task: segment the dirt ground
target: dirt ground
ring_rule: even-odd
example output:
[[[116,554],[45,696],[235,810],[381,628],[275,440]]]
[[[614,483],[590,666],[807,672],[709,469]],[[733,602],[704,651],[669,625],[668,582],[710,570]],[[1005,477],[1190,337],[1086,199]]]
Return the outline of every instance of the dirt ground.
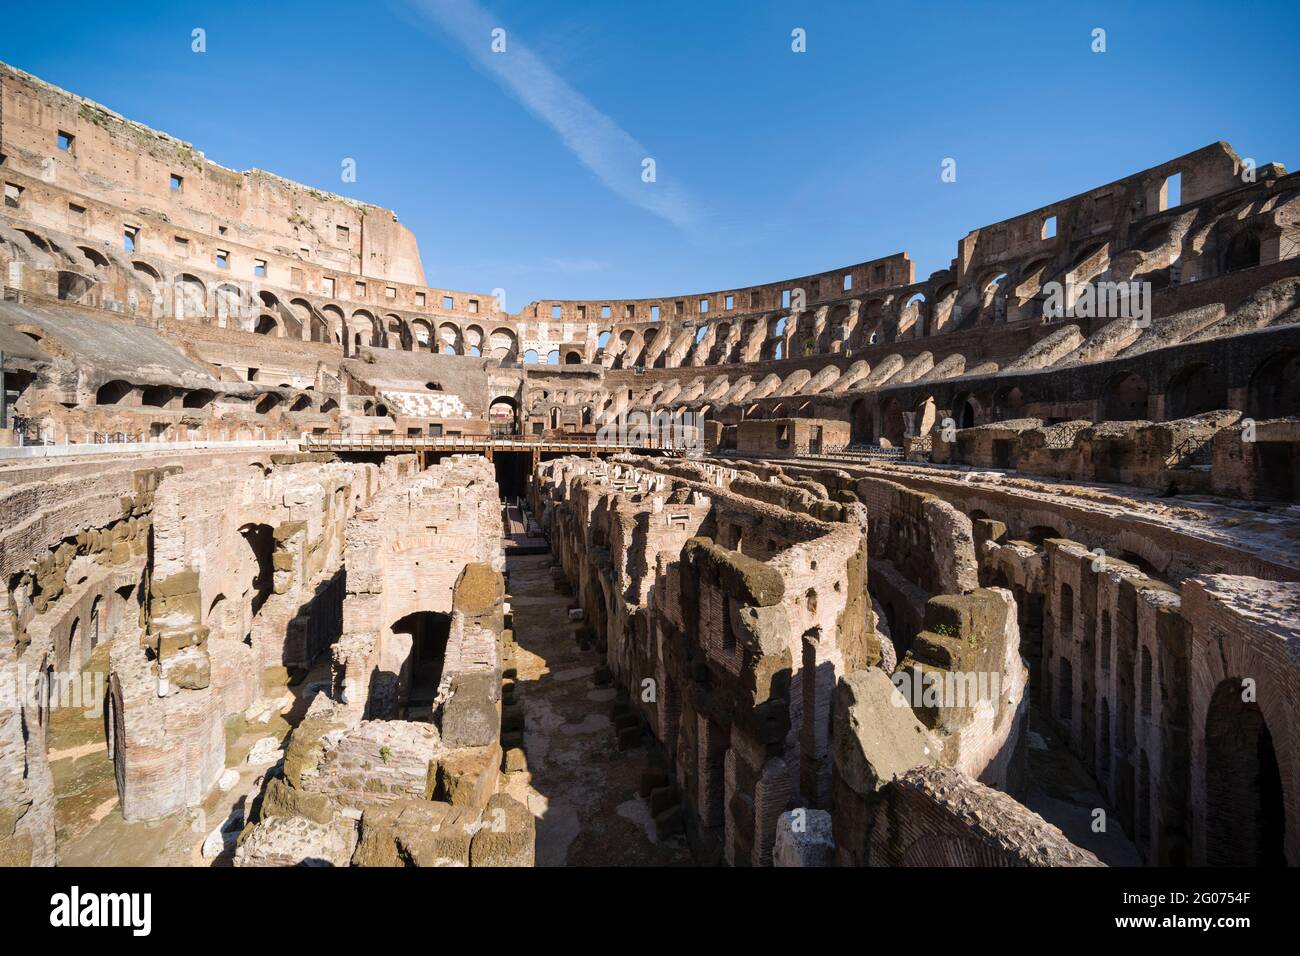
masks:
[[[524,800],[537,818],[537,865],[688,865],[693,862],[683,836],[657,841],[647,801],[637,796],[641,773],[647,764],[644,748],[619,751],[610,713],[614,689],[594,687],[592,676],[599,659],[596,650],[582,651],[575,640],[577,626],[568,620],[567,610],[572,599],[558,592],[551,576],[552,558],[548,555],[521,555],[506,559],[517,645],[517,698],[525,713],[525,748],[529,770],[509,782],[509,792]]]

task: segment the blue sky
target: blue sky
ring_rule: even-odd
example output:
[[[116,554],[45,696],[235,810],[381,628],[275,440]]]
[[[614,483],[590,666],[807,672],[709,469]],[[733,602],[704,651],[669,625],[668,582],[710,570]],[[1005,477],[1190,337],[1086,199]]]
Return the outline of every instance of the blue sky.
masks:
[[[462,290],[506,289],[512,312],[533,298],[644,297],[739,287],[811,273],[907,250],[921,277],[948,264],[965,233],[1223,139],[1256,161],[1300,165],[1300,123],[1296,123],[1300,54],[1300,3],[1025,3],[589,2],[478,0],[373,0],[369,3],[287,2],[268,4],[9,4],[0,41],[0,59],[194,143],[217,163],[240,169],[255,167],[392,208],[418,237],[429,284]],[[492,54],[489,25],[506,30],[506,53]],[[642,183],[641,152],[655,160],[655,183]],[[341,162],[356,159],[357,182],[340,182]],[[207,53],[191,52],[193,28],[206,30]],[[941,182],[940,163],[957,160],[957,182]],[[791,52],[794,28],[806,30],[807,53]],[[1106,53],[1090,51],[1095,27],[1106,29]]]

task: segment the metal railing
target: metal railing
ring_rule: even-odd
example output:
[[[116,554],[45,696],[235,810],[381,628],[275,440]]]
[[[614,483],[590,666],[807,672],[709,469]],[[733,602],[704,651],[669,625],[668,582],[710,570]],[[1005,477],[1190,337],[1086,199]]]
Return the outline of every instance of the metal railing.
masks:
[[[371,451],[427,450],[448,451],[483,449],[489,447],[499,450],[526,451],[557,448],[591,447],[615,450],[638,449],[668,449],[691,450],[696,446],[684,439],[664,441],[654,436],[638,441],[609,442],[593,435],[573,434],[559,434],[548,436],[520,436],[512,438],[498,438],[490,435],[474,436],[383,435],[368,434],[327,433],[303,435],[302,445],[309,450],[346,450]]]
[[[1066,422],[1051,426],[1045,429],[1045,447],[1049,449],[1062,450],[1067,450],[1072,448],[1078,435],[1083,429],[1091,427],[1091,423],[1083,420]]]
[[[0,447],[0,459],[42,458],[144,453],[155,455],[178,451],[201,450],[218,451],[244,449],[276,448],[287,451],[300,447],[299,439],[250,439],[246,440],[192,440],[176,441],[154,440],[131,442],[112,442],[99,444],[88,442]]]
[[[1213,434],[1208,435],[1189,435],[1183,438],[1171,451],[1165,462],[1166,467],[1182,467],[1209,466],[1212,462],[1212,448]]]
[[[816,443],[800,442],[778,450],[788,452],[795,457],[834,460],[842,460],[846,458],[856,458],[867,460],[897,461],[903,458],[904,450],[900,448],[864,445],[821,443],[819,450],[812,450],[817,447]],[[719,449],[709,454],[732,457],[764,457],[765,453],[754,450]]]
[[[826,446],[821,457],[856,458],[891,461],[903,459],[904,451],[901,447],[888,447],[876,445],[861,445],[847,444],[840,446]]]

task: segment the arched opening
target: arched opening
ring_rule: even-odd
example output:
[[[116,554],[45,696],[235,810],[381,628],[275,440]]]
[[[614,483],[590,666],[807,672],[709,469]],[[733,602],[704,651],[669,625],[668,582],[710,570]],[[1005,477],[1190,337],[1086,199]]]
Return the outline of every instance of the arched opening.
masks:
[[[489,341],[492,357],[503,362],[513,360],[517,354],[517,341],[513,332],[509,329],[501,328],[494,331],[491,335]]]
[[[880,444],[889,447],[902,447],[905,435],[905,424],[901,405],[896,399],[890,398],[885,401],[880,410],[881,424]]]
[[[971,397],[967,397],[958,404],[956,420],[959,429],[967,429],[975,427],[977,423],[978,413],[977,402]]]
[[[239,317],[241,302],[241,293],[237,287],[223,283],[214,290],[214,295],[218,324],[224,327],[230,324],[230,319]]]
[[[101,636],[103,598],[97,595],[92,604],[88,632],[89,641],[88,650],[92,650],[100,644]]]
[[[120,403],[132,391],[133,387],[131,383],[121,380],[113,380],[101,386],[96,393],[96,404],[103,405],[111,405]]]
[[[174,305],[176,318],[180,319],[200,317],[206,315],[206,287],[196,276],[189,274],[181,274],[176,277],[174,288]]]
[[[914,408],[915,416],[914,421],[917,435],[928,435],[934,427],[937,411],[935,400],[932,396],[927,396]]]
[[[1007,317],[1006,302],[1006,287],[1008,275],[1004,271],[986,278],[980,291],[980,316],[982,321],[988,323],[1005,321]]]
[[[569,351],[565,357],[565,364],[574,365],[583,363],[581,354],[575,351]]]
[[[386,316],[387,326],[386,347],[395,347],[401,350],[412,351],[413,338],[410,328],[404,320],[398,315],[390,313]]]
[[[255,408],[256,412],[260,414],[266,414],[281,404],[282,398],[276,393],[265,393],[257,402]]]
[[[503,438],[517,435],[519,430],[517,402],[513,398],[506,396],[501,396],[492,400],[489,409],[489,419],[493,436]]]
[[[524,364],[538,364],[538,352],[532,348],[525,351],[523,359]]]
[[[376,318],[366,310],[362,309],[353,313],[350,322],[350,328],[355,332],[355,341],[357,346],[368,344],[373,347],[384,347],[382,327],[378,325]]]
[[[82,646],[81,623],[79,618],[74,618],[69,631],[66,654],[67,667],[68,671],[79,670],[88,656],[88,652],[84,650]]]
[[[851,443],[857,445],[870,443],[871,435],[870,410],[866,399],[858,399],[852,405],[850,409]]]
[[[145,283],[151,286],[162,278],[160,273],[148,264],[142,261],[132,261],[132,265],[133,271],[139,275]]]
[[[1254,267],[1260,265],[1260,242],[1258,234],[1252,230],[1248,230],[1237,233],[1230,242],[1224,256],[1223,271],[1228,272]]]
[[[1060,722],[1067,724],[1071,721],[1073,712],[1073,681],[1071,660],[1062,656],[1059,660],[1057,705],[1057,716]]]
[[[442,323],[438,330],[438,339],[441,346],[436,350],[444,354],[458,354],[458,347],[461,342],[461,333],[459,327],[451,323]]]
[[[482,329],[474,324],[465,328],[462,334],[463,354],[470,355],[478,357],[482,355],[482,347],[484,343],[484,335]]]
[[[1068,584],[1062,584],[1060,590],[1060,622],[1059,635],[1063,643],[1063,647],[1068,648],[1072,646],[1074,637],[1074,598],[1072,586]]]
[[[1239,678],[1229,678],[1220,683],[1212,696],[1207,713],[1205,733],[1206,862],[1215,866],[1260,866],[1285,865],[1285,811],[1280,771],[1272,738],[1258,703],[1245,698],[1247,685]]]
[[[1045,541],[1051,538],[1061,538],[1065,537],[1055,528],[1051,526],[1039,525],[1035,525],[1030,527],[1021,539],[1033,545],[1041,547]],[[1068,588],[1068,585],[1063,586]]]
[[[82,298],[94,285],[97,280],[93,276],[70,270],[58,270],[58,277],[57,298],[62,301],[79,302]]]
[[[152,407],[165,407],[173,397],[173,391],[171,387],[166,385],[154,385],[145,388],[142,394],[142,405]]]
[[[250,550],[254,566],[254,573],[251,581],[250,596],[251,614],[256,617],[272,592],[274,585],[274,569],[273,556],[275,548],[274,532],[270,525],[262,524],[250,524],[240,528],[240,533]]]
[[[1146,420],[1147,412],[1149,388],[1146,380],[1135,372],[1131,372],[1113,377],[1105,391],[1103,419],[1109,421],[1123,421]]]
[[[1300,350],[1284,350],[1264,361],[1251,376],[1248,388],[1248,414],[1257,419],[1300,416]]]
[[[557,349],[548,352],[547,357],[546,364],[551,365],[560,365],[560,351]]]
[[[1207,363],[1196,363],[1178,371],[1171,380],[1166,393],[1167,419],[1172,420],[1184,418],[1228,407],[1226,389]]]
[[[419,351],[430,348],[434,338],[431,326],[428,322],[420,319],[414,319],[411,324],[412,338]]]
[[[1024,403],[1023,391],[1018,387],[1002,388],[995,394],[993,404],[993,415],[994,421],[1003,421],[1012,420],[1019,417]]]
[[[187,393],[184,398],[182,403],[184,408],[203,408],[208,406],[215,398],[215,391],[204,389],[197,389]]]
[[[927,302],[924,294],[918,292],[909,297],[903,305],[899,313],[896,332],[893,338],[896,340],[904,338],[917,338],[927,335],[926,318]]]
[[[278,334],[278,324],[275,318],[268,314],[263,314],[258,319],[254,330],[256,334],[265,335],[274,335]]]
[[[405,703],[407,709],[431,706],[437,696],[443,672],[451,622],[450,614],[422,611],[409,614],[395,622],[391,627],[392,633],[410,635],[411,641],[409,680]]]

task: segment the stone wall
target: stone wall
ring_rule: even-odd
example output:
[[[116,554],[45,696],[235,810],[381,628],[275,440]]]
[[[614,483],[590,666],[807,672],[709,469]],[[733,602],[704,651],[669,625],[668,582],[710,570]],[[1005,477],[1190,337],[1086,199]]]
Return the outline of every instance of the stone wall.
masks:
[[[736,463],[674,463],[626,457],[608,465],[568,458],[538,466],[532,504],[541,517],[614,677],[666,753],[696,855],[738,865],[770,865],[787,803],[820,813],[835,806],[831,735],[842,719],[831,707],[837,681],[880,665],[885,652],[869,601],[867,528],[871,511],[840,486],[790,478],[773,467]],[[994,692],[950,707],[901,706],[929,743],[933,761],[1002,787],[1017,788],[1023,770],[1024,670],[1012,600],[1005,591],[953,595],[927,611],[932,626],[905,665],[917,673],[993,674]],[[931,552],[918,544],[916,552],[950,554],[952,520],[928,523],[920,518]],[[966,581],[976,588],[974,555],[967,538],[969,573],[937,572],[926,580]],[[874,669],[890,692],[890,677]],[[880,532],[891,540],[886,517]]]
[[[347,524],[349,572],[344,638],[334,650],[332,687],[315,695],[303,722],[293,731],[283,764],[272,772],[239,839],[235,865],[258,866],[312,863],[365,866],[531,866],[535,855],[533,814],[499,789],[502,760],[502,678],[507,654],[500,510],[492,470],[484,458],[450,458],[432,469],[404,477],[377,496]],[[429,706],[418,706],[413,697],[430,678],[422,662],[430,641],[441,643],[436,695]],[[446,616],[445,633],[408,621],[423,614]]]
[[[378,489],[379,468],[288,456],[281,462],[256,462],[219,474],[176,474],[163,480],[154,494],[152,556],[140,630],[119,635],[110,652],[110,721],[116,728],[112,748],[120,782],[122,814],[128,820],[157,818],[202,801],[225,766],[225,720],[260,700],[263,671],[269,668],[306,668],[312,655],[338,638],[343,532],[348,517]]]

